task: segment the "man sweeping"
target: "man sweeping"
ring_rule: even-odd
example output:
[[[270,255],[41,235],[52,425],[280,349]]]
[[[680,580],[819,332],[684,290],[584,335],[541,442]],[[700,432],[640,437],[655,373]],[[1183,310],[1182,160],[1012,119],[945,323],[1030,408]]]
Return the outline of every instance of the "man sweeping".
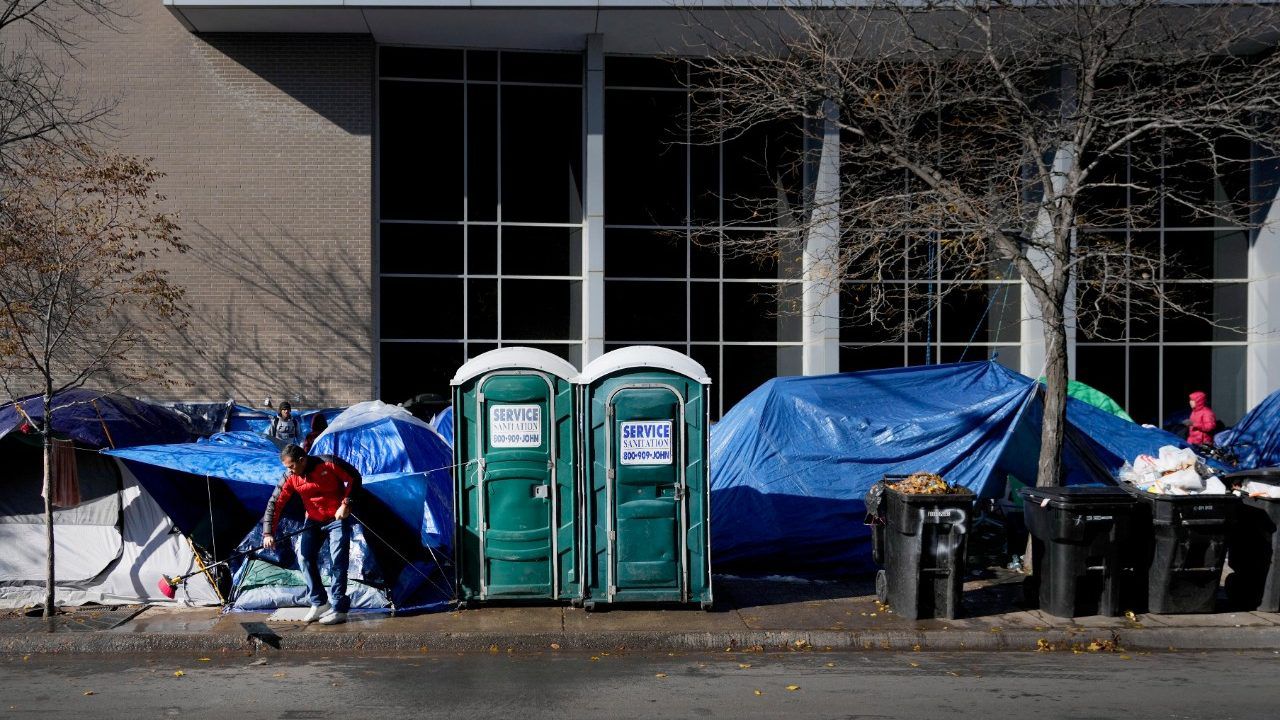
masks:
[[[300,536],[298,561],[304,576],[309,595],[310,609],[303,619],[308,623],[318,621],[326,626],[345,622],[350,603],[346,590],[350,531],[350,508],[360,484],[359,474],[343,466],[337,458],[326,456],[310,456],[299,446],[290,443],[281,452],[281,461],[288,472],[275,490],[267,505],[263,520],[263,548],[271,551],[275,546],[273,535],[284,507],[295,492],[302,501],[306,518]],[[320,576],[319,555],[321,543],[327,543],[331,561],[331,584],[327,591]]]

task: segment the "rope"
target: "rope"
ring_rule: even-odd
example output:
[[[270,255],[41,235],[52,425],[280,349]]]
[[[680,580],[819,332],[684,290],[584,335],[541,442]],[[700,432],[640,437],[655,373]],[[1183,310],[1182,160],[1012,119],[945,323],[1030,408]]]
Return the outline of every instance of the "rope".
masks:
[[[116,448],[112,437],[108,427],[96,403],[96,399],[91,399],[91,404],[99,420],[107,440],[112,449]]]
[[[216,543],[216,536],[214,520],[214,509],[211,494],[211,481],[210,476],[206,473],[206,481],[207,499],[209,511],[209,519],[210,523],[209,528],[211,544],[215,561],[218,557]]]
[[[959,362],[963,362],[979,331],[982,325],[986,320],[994,304],[996,298],[1000,291],[993,293],[982,315],[976,324],[973,331],[960,356]],[[1002,302],[1007,299],[1009,290],[1013,285],[1013,283],[1006,283],[1003,289],[1004,295]],[[1002,329],[1003,315],[999,318],[995,335],[998,338]],[[1011,260],[1005,274],[1007,278],[1013,268],[1013,261]]]
[[[398,550],[393,544],[383,537],[367,523],[353,512],[349,514],[352,519],[360,523],[362,527],[380,541],[436,590],[452,597],[452,590],[442,586],[416,566],[416,564]],[[436,566],[443,569],[443,565],[433,549],[426,545],[422,546],[427,550]]]

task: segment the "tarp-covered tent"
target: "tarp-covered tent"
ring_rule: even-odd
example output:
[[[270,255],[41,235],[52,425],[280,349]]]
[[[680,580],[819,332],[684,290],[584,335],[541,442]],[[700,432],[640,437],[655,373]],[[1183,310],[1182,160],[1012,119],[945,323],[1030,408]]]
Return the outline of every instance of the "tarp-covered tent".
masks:
[[[119,443],[188,438],[185,421],[167,408],[122,396],[79,390],[57,394],[53,403],[53,436],[73,441],[79,503],[54,509],[56,603],[60,605],[98,604],[126,604],[168,601],[157,589],[156,579],[162,574],[180,574],[196,569],[196,557],[188,541],[175,531],[171,519],[122,464],[96,452],[113,441]],[[42,603],[44,598],[46,547],[42,494],[43,464],[40,436],[22,427],[29,419],[38,422],[44,418],[44,403],[26,400],[20,413],[12,404],[0,407],[0,453],[5,467],[0,482],[0,602],[0,607],[21,607]],[[220,598],[205,577],[196,575],[176,599],[197,604],[216,604]]]
[[[1113,399],[1105,393],[1085,383],[1075,380],[1069,380],[1067,390],[1068,396],[1084,402],[1108,413],[1132,422],[1132,417]],[[1044,382],[1045,378],[1041,377],[1040,382]]]
[[[427,425],[404,410],[375,401],[354,406],[336,417],[312,448],[312,454],[334,454],[351,463],[362,474],[365,494],[354,510],[359,528],[353,532],[349,584],[355,610],[393,606],[399,611],[442,607],[452,594],[447,571],[438,565],[450,557],[451,499],[451,450]],[[134,448],[113,452],[138,470],[139,478],[171,513],[183,531],[206,540],[212,525],[220,558],[261,544],[258,522],[271,493],[283,473],[276,444],[251,431],[219,434],[203,442],[174,446]],[[305,604],[301,578],[296,568],[296,540],[272,553],[260,553],[248,561],[234,563],[232,608],[257,609]],[[303,518],[296,501],[286,510],[280,533],[288,533]]]
[[[169,408],[116,394],[106,394],[85,389],[73,389],[59,392],[53,399],[54,434],[72,440],[79,446],[97,448],[126,447],[144,444],[184,442],[193,438],[185,417]],[[43,396],[33,396],[0,407],[0,439],[29,422],[42,422],[45,412]]]
[[[454,413],[452,405],[451,405],[434,416],[430,424],[433,429],[451,446],[453,445],[454,419]]]
[[[1280,390],[1271,394],[1246,414],[1236,425],[1215,435],[1214,442],[1218,447],[1230,449],[1238,460],[1239,469],[1243,470],[1280,465]]]
[[[712,553],[718,571],[839,575],[871,570],[863,497],[871,485],[886,475],[930,470],[987,498],[1001,494],[1006,474],[1034,480],[1042,409],[1034,381],[990,361],[881,370],[825,376],[776,378],[763,384],[730,410],[711,430]],[[1064,452],[1064,480],[1072,484],[1107,481],[1129,458],[1181,441],[1163,431],[1146,429],[1074,399],[1068,399],[1068,440]]]
[[[277,414],[277,410],[253,408],[235,403],[229,410],[225,423],[225,432],[248,432],[262,434],[268,430],[272,418]],[[330,422],[343,412],[344,408],[322,408],[320,409],[294,409],[293,414],[298,418],[301,434],[304,438],[310,431],[313,418],[317,415],[323,415]]]

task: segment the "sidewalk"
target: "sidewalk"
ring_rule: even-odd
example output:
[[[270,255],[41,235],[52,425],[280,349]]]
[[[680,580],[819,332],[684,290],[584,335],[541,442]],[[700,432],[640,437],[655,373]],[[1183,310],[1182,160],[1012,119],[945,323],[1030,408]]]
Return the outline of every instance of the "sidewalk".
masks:
[[[391,653],[451,651],[503,652],[516,651],[712,650],[717,651],[839,650],[952,651],[1089,651],[1122,649],[1128,651],[1280,649],[1280,613],[1228,612],[1206,615],[1147,615],[1062,619],[1016,607],[1021,596],[1020,575],[1002,572],[999,577],[966,583],[964,619],[905,621],[877,602],[869,582],[812,582],[716,577],[716,610],[624,608],[592,612],[562,606],[501,606],[399,618],[376,614],[351,614],[348,624],[330,627],[272,620],[264,613],[220,614],[219,609],[161,606],[127,609],[88,608],[60,618],[51,632],[43,619],[0,615],[0,653],[52,653],[178,652],[189,653]]]

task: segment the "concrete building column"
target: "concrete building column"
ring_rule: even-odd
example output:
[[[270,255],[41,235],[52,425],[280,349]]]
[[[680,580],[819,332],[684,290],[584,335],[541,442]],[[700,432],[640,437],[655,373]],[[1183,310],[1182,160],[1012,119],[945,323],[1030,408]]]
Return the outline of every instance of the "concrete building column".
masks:
[[[813,212],[802,255],[803,358],[802,362],[804,375],[819,375],[839,372],[839,334],[840,328],[839,305],[840,277],[836,261],[839,249],[840,225],[839,208],[841,187],[840,178],[840,136],[835,101],[828,100],[823,103],[824,119],[822,141],[816,169],[813,199]]]
[[[604,353],[604,209],[605,205],[604,186],[604,127],[605,107],[604,34],[588,34],[586,45],[585,113],[586,117],[585,205],[581,271],[583,279],[582,298],[582,366]]]
[[[1277,378],[1280,378],[1280,201],[1280,196],[1272,198],[1259,229],[1252,238],[1248,251],[1247,327],[1245,410],[1251,409],[1276,389]]]
[[[1025,278],[1020,286],[1021,306],[1021,335],[1019,368],[1023,374],[1034,378],[1042,375],[1045,367],[1045,354],[1044,327],[1039,304]],[[1068,369],[1068,377],[1074,377],[1076,368],[1076,309],[1075,294],[1076,288],[1074,280],[1068,288],[1063,310],[1065,319]],[[1052,172],[1055,186],[1060,187],[1065,183],[1065,178],[1076,160],[1074,147],[1064,146],[1056,150]],[[1047,212],[1041,210],[1033,236],[1038,240],[1047,240],[1052,230]],[[1049,258],[1041,251],[1033,249],[1028,255],[1029,259],[1045,276],[1049,275]]]

